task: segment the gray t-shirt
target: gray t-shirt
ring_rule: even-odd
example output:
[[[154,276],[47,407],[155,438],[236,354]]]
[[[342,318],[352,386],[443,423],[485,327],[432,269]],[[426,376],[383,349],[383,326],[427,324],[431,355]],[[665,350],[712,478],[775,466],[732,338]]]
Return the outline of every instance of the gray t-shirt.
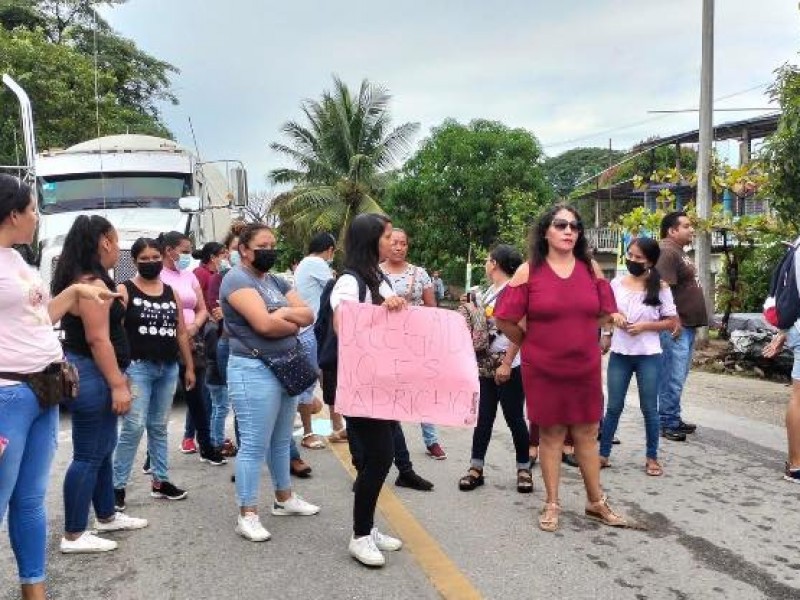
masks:
[[[227,273],[223,279],[220,290],[220,305],[222,309],[226,328],[229,332],[231,354],[243,356],[252,356],[250,348],[255,349],[267,356],[276,356],[295,347],[297,343],[296,334],[280,338],[269,338],[263,337],[254,331],[244,317],[239,314],[229,303],[229,296],[240,289],[253,288],[258,292],[270,312],[289,305],[285,295],[292,287],[279,276],[268,274],[262,278],[258,278],[239,265]]]

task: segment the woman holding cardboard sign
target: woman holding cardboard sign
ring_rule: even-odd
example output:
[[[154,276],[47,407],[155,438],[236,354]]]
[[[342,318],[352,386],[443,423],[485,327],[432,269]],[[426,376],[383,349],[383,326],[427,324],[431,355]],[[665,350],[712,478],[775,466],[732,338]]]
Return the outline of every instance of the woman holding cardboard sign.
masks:
[[[347,417],[351,443],[357,438],[361,458],[354,487],[353,534],[349,544],[349,553],[361,563],[370,566],[383,566],[386,561],[381,551],[397,551],[403,546],[401,541],[379,532],[374,525],[374,514],[379,494],[394,459],[393,421],[361,417]],[[359,280],[353,275],[345,272],[337,281],[332,291],[330,303],[334,313],[334,329],[339,332],[339,313],[338,308],[342,301],[362,302],[385,306],[389,310],[403,310],[407,304],[404,298],[397,296],[383,276],[379,268],[380,258],[387,256],[392,246],[392,225],[387,217],[377,214],[362,214],[353,219],[347,233],[345,245],[345,270],[356,274],[366,286],[366,294],[362,301],[359,297]]]
[[[567,431],[571,432],[587,495],[586,515],[610,526],[627,526],[626,519],[612,509],[601,489],[597,437],[603,406],[600,350],[597,338],[598,320],[623,325],[626,319],[618,313],[610,286],[589,254],[588,245],[578,213],[573,207],[557,205],[542,216],[533,230],[529,262],[521,265],[499,299],[494,314],[499,328],[513,343],[521,346],[522,376],[527,402],[529,419],[541,428],[540,460],[547,496],[538,524],[542,530],[552,532],[558,528],[560,506],[558,498],[562,449]],[[526,319],[526,331],[518,324],[522,318]]]

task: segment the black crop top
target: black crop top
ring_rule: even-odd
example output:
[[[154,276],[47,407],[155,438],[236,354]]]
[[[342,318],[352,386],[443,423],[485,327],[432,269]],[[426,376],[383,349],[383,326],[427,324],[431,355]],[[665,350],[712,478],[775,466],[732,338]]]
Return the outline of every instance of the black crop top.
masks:
[[[130,280],[124,282],[128,295],[128,303],[125,318],[125,326],[131,350],[131,359],[164,363],[177,361],[179,350],[177,338],[178,328],[178,308],[172,288],[164,283],[162,294],[158,296],[147,295]]]
[[[125,315],[125,307],[120,299],[115,299],[110,307],[109,320],[109,337],[115,352],[117,363],[120,369],[124,371],[129,365],[131,360],[130,353],[130,348],[123,323]],[[61,318],[61,327],[64,333],[64,339],[62,343],[65,350],[83,356],[92,357],[91,349],[86,339],[84,326],[80,317],[67,313]]]

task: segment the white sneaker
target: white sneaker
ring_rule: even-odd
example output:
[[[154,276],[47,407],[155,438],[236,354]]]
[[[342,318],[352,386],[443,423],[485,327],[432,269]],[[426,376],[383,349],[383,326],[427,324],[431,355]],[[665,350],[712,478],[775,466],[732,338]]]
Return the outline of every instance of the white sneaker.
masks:
[[[258,542],[266,541],[270,539],[271,535],[261,524],[258,514],[251,512],[247,512],[244,516],[238,515],[236,532],[245,538],[251,541]]]
[[[374,527],[371,532],[372,537],[376,547],[382,551],[397,551],[401,549],[404,543],[399,539],[380,533],[376,527]]]
[[[383,555],[376,545],[373,535],[358,537],[352,537],[349,543],[349,553],[356,559],[363,564],[369,566],[380,567],[385,565],[385,559]]]
[[[148,526],[148,521],[145,519],[132,517],[120,512],[116,512],[114,519],[108,522],[102,522],[96,519],[94,525],[94,529],[101,532],[105,532],[125,530],[135,530],[144,528]]]
[[[320,512],[320,507],[312,504],[306,501],[298,495],[293,493],[289,500],[282,502],[274,501],[272,509],[272,514],[278,516],[300,515],[307,516],[315,515]]]
[[[112,551],[117,549],[118,545],[116,541],[104,539],[85,531],[80,537],[75,540],[69,540],[62,536],[60,547],[60,551],[65,554],[70,553],[98,553]]]

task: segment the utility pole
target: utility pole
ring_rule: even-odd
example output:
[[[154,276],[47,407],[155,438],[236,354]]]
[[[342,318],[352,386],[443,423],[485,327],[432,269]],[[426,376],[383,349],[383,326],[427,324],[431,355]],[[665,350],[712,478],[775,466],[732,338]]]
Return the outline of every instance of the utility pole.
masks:
[[[702,51],[699,126],[699,149],[697,167],[697,207],[698,217],[705,220],[710,219],[712,201],[711,178],[711,154],[713,139],[713,90],[714,68],[714,0],[702,0]],[[697,232],[695,239],[695,263],[698,270],[699,281],[704,293],[708,314],[713,315],[714,284],[711,273],[711,232]],[[699,336],[698,342],[705,344],[708,339],[708,331],[704,329],[698,332]]]

